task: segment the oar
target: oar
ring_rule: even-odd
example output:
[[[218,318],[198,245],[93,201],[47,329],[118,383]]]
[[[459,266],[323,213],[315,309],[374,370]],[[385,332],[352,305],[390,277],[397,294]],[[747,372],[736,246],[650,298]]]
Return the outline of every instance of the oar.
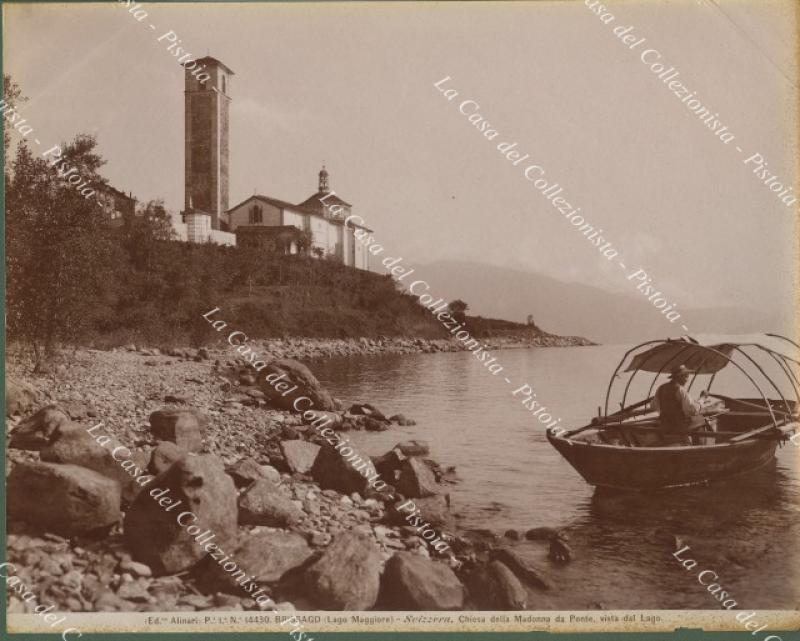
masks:
[[[761,434],[770,430],[778,430],[786,424],[780,425],[771,424],[743,433],[736,437],[732,438],[730,442],[740,442],[747,439]],[[780,433],[783,435],[783,432]]]
[[[724,401],[728,401],[739,404],[758,409],[763,413],[769,413],[769,411],[766,407],[757,405],[757,404],[742,400],[713,393],[707,395]],[[772,412],[782,414],[790,418],[791,414],[785,411],[774,408],[772,408]]]

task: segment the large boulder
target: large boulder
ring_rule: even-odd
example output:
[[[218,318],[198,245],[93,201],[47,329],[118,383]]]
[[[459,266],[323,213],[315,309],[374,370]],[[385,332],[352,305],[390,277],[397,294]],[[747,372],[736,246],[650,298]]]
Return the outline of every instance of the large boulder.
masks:
[[[175,463],[185,458],[189,453],[171,441],[162,441],[152,451],[148,469],[152,474],[159,475],[165,472]]]
[[[572,551],[564,535],[553,538],[550,543],[548,558],[555,563],[562,564],[568,563],[572,558]]]
[[[61,430],[71,424],[69,415],[62,409],[56,405],[47,405],[20,422],[11,433],[10,448],[38,451],[45,447],[58,437]]]
[[[395,485],[398,492],[406,497],[413,498],[425,498],[433,496],[437,494],[439,489],[432,471],[425,463],[418,459],[414,458],[409,458],[400,465],[400,471],[399,478]]]
[[[271,480],[261,479],[254,482],[239,499],[239,523],[243,525],[263,525],[277,527],[283,527],[295,525],[304,518],[304,513],[287,497],[281,491]]]
[[[550,527],[538,527],[527,530],[525,534],[526,539],[531,540],[536,540],[549,541],[559,536],[559,531]]]
[[[399,443],[394,447],[407,457],[418,456],[428,456],[430,453],[430,447],[427,441],[414,439]]]
[[[389,428],[389,423],[384,421],[364,416],[363,421],[364,428],[368,431],[387,431]]]
[[[336,409],[333,398],[329,392],[322,386],[307,366],[293,359],[280,359],[269,364],[259,375],[259,384],[270,404],[281,409],[298,412],[294,405],[295,400],[301,397],[306,397],[310,399],[311,405],[305,400],[301,405],[302,409],[332,411]]]
[[[317,456],[321,448],[316,444],[300,440],[291,440],[287,441],[282,441],[280,446],[284,456],[287,465],[291,472],[305,474],[311,471]]]
[[[227,472],[233,479],[237,488],[246,488],[255,482],[261,480],[268,480],[276,484],[280,481],[280,474],[271,466],[259,464],[256,460],[250,457],[244,457],[228,467]]]
[[[231,546],[221,546],[242,571],[253,576],[252,580],[259,583],[273,583],[278,581],[288,572],[303,565],[313,554],[304,537],[297,533],[281,531],[263,531],[255,534],[245,535]],[[227,572],[218,562],[210,561],[202,574],[202,582],[207,588],[237,593],[242,589],[232,575],[237,571]]]
[[[23,414],[33,408],[41,396],[41,392],[33,385],[27,381],[7,376],[5,382],[6,405],[5,406],[6,416],[12,416],[18,414]]]
[[[532,563],[521,556],[518,552],[507,547],[491,550],[490,559],[501,562],[506,566],[523,582],[543,590],[547,590],[552,587],[550,582],[538,568]]]
[[[357,611],[369,610],[374,606],[379,594],[381,562],[381,554],[375,542],[371,537],[353,530],[349,530],[338,535],[325,551],[320,559],[307,570],[304,578],[312,599],[321,609],[330,610]]]
[[[362,493],[367,485],[367,479],[349,463],[345,461],[341,454],[332,447],[323,445],[317,456],[310,474],[322,489],[332,489],[348,495],[354,492]]]
[[[60,401],[58,405],[62,409],[68,414],[73,421],[80,421],[96,415],[96,413],[87,403],[76,401]]]
[[[136,481],[136,477],[144,475],[148,466],[148,457],[143,451],[133,451],[113,442],[104,446],[99,444],[85,428],[76,424],[61,425],[56,438],[39,452],[41,461],[78,465],[95,471],[119,483],[123,500],[127,503],[132,502],[143,488]],[[122,447],[117,452],[117,460],[114,459],[113,453],[117,447]]]
[[[192,452],[198,452],[202,449],[207,419],[200,411],[190,409],[165,408],[154,412],[149,417],[152,433],[157,440],[164,441],[171,441],[183,449]]]
[[[377,472],[384,481],[393,485],[398,478],[400,469],[403,463],[407,460],[407,456],[397,447],[384,454],[371,458],[372,462]]]
[[[526,589],[515,575],[506,565],[499,561],[493,561],[472,574],[468,581],[470,595],[480,609],[500,611],[527,609],[528,594]]]
[[[41,527],[50,532],[68,537],[103,532],[123,518],[120,511],[120,487],[118,483],[92,470],[80,466],[38,462],[17,463],[7,479],[7,496],[9,516]]]
[[[366,416],[378,420],[387,422],[389,421],[383,413],[373,405],[366,403],[362,404],[353,404],[349,410],[350,414]]]
[[[335,427],[340,432],[357,431],[363,431],[366,427],[366,423],[367,417],[356,415],[346,415],[341,415],[341,423]]]
[[[196,524],[200,529],[198,533],[209,530],[216,535],[216,541],[223,545],[235,536],[237,528],[237,494],[233,481],[225,472],[222,462],[212,455],[190,456],[177,462],[147,486],[148,491],[140,494],[126,515],[124,522],[124,537],[136,560],[148,565],[158,573],[172,574],[192,568],[206,553],[187,530]],[[179,525],[177,518],[181,512],[191,512],[195,519],[187,515]]]
[[[420,610],[460,610],[464,603],[464,588],[450,567],[433,561],[421,555],[409,552],[398,552],[387,562],[381,583],[381,599],[386,609],[415,611]]]

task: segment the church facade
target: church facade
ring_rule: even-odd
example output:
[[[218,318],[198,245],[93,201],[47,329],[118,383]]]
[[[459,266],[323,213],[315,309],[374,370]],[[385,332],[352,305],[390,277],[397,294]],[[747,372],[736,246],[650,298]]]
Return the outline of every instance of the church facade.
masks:
[[[369,269],[369,255],[366,245],[357,242],[354,233],[357,229],[371,230],[348,221],[352,206],[330,190],[330,177],[324,166],[320,172],[317,191],[298,205],[268,196],[255,194],[231,208],[228,207],[229,171],[229,141],[230,87],[234,72],[221,62],[209,56],[197,62],[205,65],[206,77],[202,73],[200,81],[187,70],[185,74],[185,200],[180,223],[174,224],[179,239],[191,242],[246,246],[265,251],[292,254],[307,252],[313,256],[329,258],[359,269]]]

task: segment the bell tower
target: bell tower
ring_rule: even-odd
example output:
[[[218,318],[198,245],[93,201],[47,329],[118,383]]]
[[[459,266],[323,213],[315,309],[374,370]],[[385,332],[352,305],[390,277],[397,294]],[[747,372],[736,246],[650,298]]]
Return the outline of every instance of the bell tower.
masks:
[[[230,82],[234,72],[221,62],[209,56],[194,61],[194,66],[185,70],[185,217],[205,214],[210,217],[210,229],[218,230],[229,205],[229,140]]]
[[[319,193],[326,194],[330,192],[329,183],[329,174],[326,169],[324,163],[321,170],[319,173],[319,184],[318,189]]]

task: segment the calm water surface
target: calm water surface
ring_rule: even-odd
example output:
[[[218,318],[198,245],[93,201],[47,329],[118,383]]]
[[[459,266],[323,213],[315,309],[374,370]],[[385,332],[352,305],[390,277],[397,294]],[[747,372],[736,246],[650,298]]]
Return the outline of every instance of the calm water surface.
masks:
[[[720,606],[697,580],[697,571],[711,568],[742,609],[796,609],[800,603],[796,581],[800,485],[796,468],[800,448],[789,445],[779,449],[775,464],[729,485],[679,489],[644,496],[599,491],[586,484],[546,441],[542,424],[511,393],[527,381],[536,389],[537,397],[567,427],[585,425],[603,401],[609,377],[626,348],[616,346],[498,351],[497,356],[505,371],[494,377],[469,353],[394,355],[333,359],[312,365],[321,381],[344,402],[371,402],[388,415],[400,412],[417,421],[414,427],[394,427],[385,433],[348,433],[360,451],[372,455],[382,454],[399,441],[412,438],[428,440],[432,457],[444,466],[455,465],[462,482],[448,489],[463,528],[488,528],[495,532],[544,526],[566,528],[576,559],[565,568],[549,566],[541,545],[524,543],[521,550],[547,568],[556,588],[532,608],[676,609],[680,608],[715,609]],[[672,534],[687,538],[699,566],[693,572],[684,570],[672,556]],[[753,396],[746,388],[731,390]],[[715,388],[726,380],[719,375]]]

